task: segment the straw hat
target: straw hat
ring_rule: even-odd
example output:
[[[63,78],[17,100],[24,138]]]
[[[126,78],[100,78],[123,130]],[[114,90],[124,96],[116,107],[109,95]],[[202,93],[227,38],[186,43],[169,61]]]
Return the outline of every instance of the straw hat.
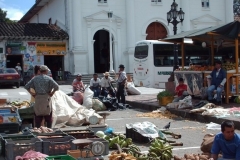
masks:
[[[105,76],[109,76],[110,75],[109,72],[106,72],[102,74]]]

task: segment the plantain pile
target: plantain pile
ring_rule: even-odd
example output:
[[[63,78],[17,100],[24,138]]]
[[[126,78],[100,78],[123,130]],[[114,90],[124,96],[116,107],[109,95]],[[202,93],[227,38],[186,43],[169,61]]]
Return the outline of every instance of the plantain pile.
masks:
[[[20,101],[14,101],[9,104],[16,107],[19,109],[20,109],[25,106],[26,107],[30,107],[30,102],[26,101],[18,102]]]
[[[171,160],[172,157],[173,159],[172,148],[173,148],[169,143],[165,143],[159,139],[158,140],[157,138],[153,140],[150,147],[149,148],[149,152],[148,157],[162,160]]]
[[[118,144],[121,148],[127,147],[132,144],[132,139],[130,138],[126,138],[126,136],[122,134],[111,134],[113,135],[108,136],[110,135],[106,135],[102,138],[109,142],[109,148],[116,148],[116,145],[114,144]]]

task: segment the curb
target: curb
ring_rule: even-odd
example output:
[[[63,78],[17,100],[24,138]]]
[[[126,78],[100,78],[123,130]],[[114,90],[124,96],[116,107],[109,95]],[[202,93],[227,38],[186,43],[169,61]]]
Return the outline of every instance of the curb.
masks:
[[[231,117],[219,118],[211,116],[205,116],[198,113],[190,113],[189,110],[181,110],[169,108],[170,109],[166,109],[169,111],[173,114],[174,114],[185,119],[191,119],[189,120],[197,121],[203,123],[208,123],[212,122],[215,123],[220,124],[224,121],[227,120],[231,120],[233,121],[235,125],[235,129],[239,129],[240,131],[240,117]],[[131,105],[134,110],[135,108],[150,111],[156,110],[160,108],[162,107],[155,104],[151,104],[143,103],[135,101],[126,101],[127,104]]]

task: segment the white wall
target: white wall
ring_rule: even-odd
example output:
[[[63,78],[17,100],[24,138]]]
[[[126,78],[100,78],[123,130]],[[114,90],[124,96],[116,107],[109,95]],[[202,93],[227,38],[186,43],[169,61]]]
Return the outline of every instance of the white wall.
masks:
[[[172,0],[162,0],[162,5],[152,5],[151,0],[108,0],[107,5],[102,5],[98,4],[98,0],[67,0],[68,8],[67,16],[69,24],[68,24],[70,40],[69,41],[69,52],[74,54],[64,61],[72,64],[65,64],[72,68],[72,73],[88,73],[92,72],[91,66],[93,53],[92,47],[94,34],[99,30],[103,28],[109,31],[109,23],[107,15],[105,14],[94,15],[91,20],[87,21],[86,18],[99,12],[112,10],[114,15],[123,19],[120,23],[113,21],[111,26],[114,37],[117,42],[115,52],[117,55],[118,62],[125,65],[127,72],[132,72],[132,62],[135,42],[142,40],[146,37],[146,29],[150,23],[158,21],[165,26],[169,35],[173,35],[173,25],[167,23],[166,16],[167,13],[170,9],[170,7],[173,2]],[[226,2],[233,3],[232,0],[210,0],[210,9],[202,9],[201,0],[175,0],[178,4],[178,8],[182,8],[184,12],[186,12],[185,18],[182,25],[178,23],[178,33],[192,29],[207,27],[219,24],[224,24],[234,13],[227,13],[229,8],[231,8],[231,4],[226,8]],[[48,23],[48,19],[51,18],[53,23],[57,20],[59,25],[62,29],[66,29],[65,22],[65,13],[64,0],[51,0],[38,14],[39,23]],[[32,18],[30,22],[37,23],[37,15]],[[131,5],[133,1],[133,6],[129,7],[126,5]],[[131,19],[130,14],[134,14]],[[115,65],[115,70],[118,69]]]

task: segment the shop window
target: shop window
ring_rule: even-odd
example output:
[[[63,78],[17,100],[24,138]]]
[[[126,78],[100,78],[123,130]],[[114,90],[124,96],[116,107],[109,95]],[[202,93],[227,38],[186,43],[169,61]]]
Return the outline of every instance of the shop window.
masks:
[[[107,0],[98,0],[98,3],[107,3]]]
[[[209,2],[209,0],[202,0],[202,8],[209,8],[210,7]]]
[[[162,4],[162,0],[151,0],[152,5],[161,5]]]

